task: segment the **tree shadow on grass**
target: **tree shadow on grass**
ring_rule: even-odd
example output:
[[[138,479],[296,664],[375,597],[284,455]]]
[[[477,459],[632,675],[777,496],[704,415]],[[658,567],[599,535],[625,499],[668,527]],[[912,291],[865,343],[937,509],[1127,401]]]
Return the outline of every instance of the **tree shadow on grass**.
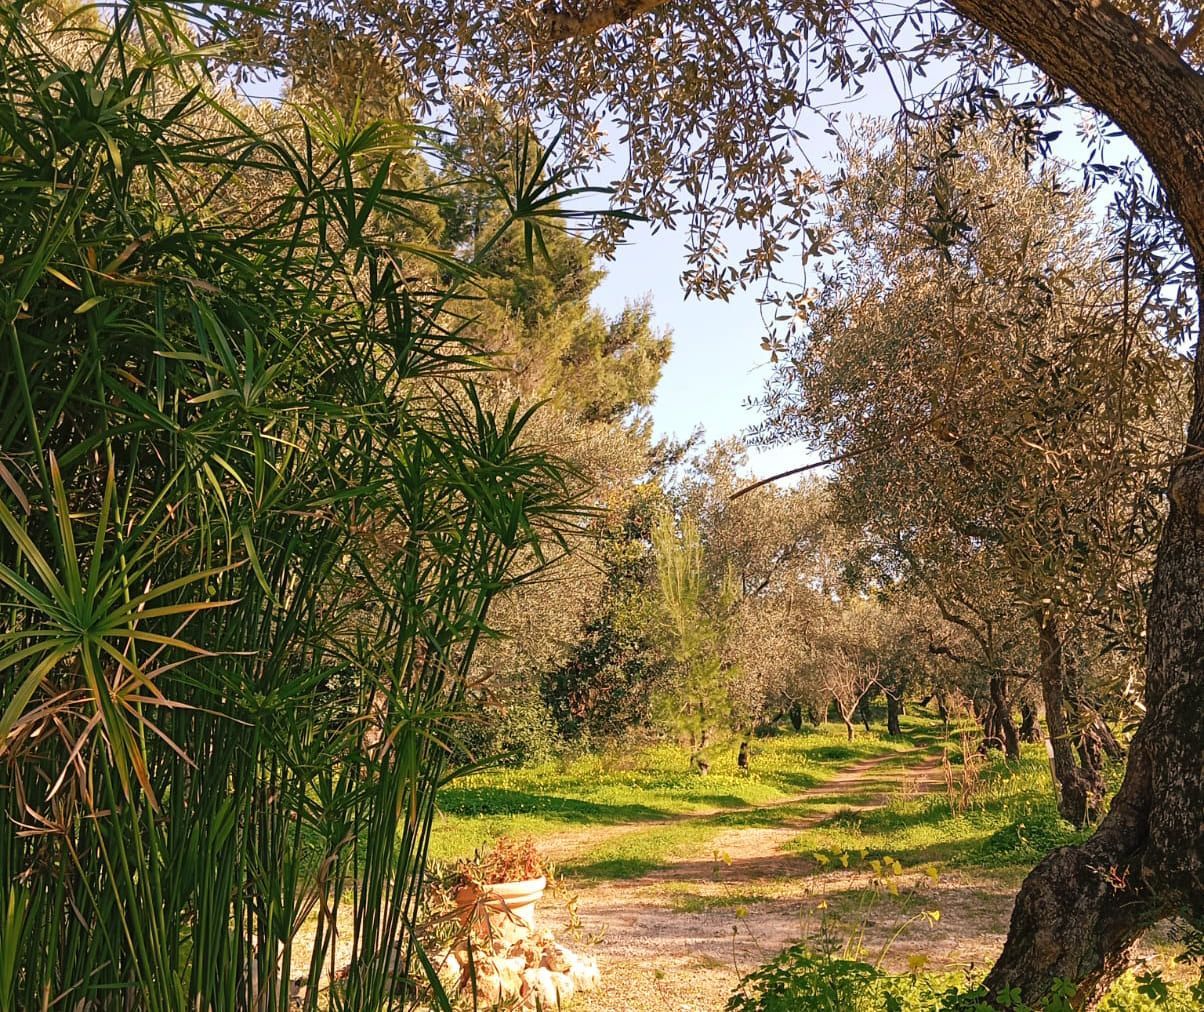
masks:
[[[773,779],[784,789],[799,793],[809,790],[820,783],[820,778],[813,774],[804,772],[796,772],[782,773],[774,772]]]
[[[709,808],[726,809],[746,809],[750,808],[748,801],[735,795],[716,795],[706,795],[692,796],[690,800],[696,802],[701,806]]]
[[[838,811],[823,822],[806,830],[787,847],[791,852],[802,853],[866,849],[876,854],[889,853],[907,867],[933,863],[947,867],[1013,873],[1031,868],[1053,848],[1080,841],[1089,831],[1077,831],[1054,814],[1038,811],[1015,813],[998,804],[953,815],[945,799],[932,798],[927,804],[905,807]],[[821,863],[814,863],[805,870],[810,874],[825,871]]]
[[[461,816],[502,815],[539,815],[577,824],[594,824],[609,825],[629,822],[656,821],[672,817],[674,813],[669,810],[642,804],[604,804],[572,798],[492,787],[478,788],[463,788],[449,787],[439,793],[439,809],[443,814]]]
[[[588,883],[639,878],[664,866],[666,860],[648,857],[616,857],[597,860],[582,864],[568,864],[561,867],[561,873],[569,875],[574,879]]]

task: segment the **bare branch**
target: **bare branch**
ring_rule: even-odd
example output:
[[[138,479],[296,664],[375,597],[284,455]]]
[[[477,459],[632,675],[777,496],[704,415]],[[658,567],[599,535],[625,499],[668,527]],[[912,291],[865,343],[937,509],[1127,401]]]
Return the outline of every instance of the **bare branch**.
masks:
[[[664,4],[666,0],[614,0],[608,3],[589,3],[581,3],[547,4],[541,15],[541,35],[544,40],[550,42],[564,41],[571,38],[591,35],[617,24],[628,22],[645,14]]]

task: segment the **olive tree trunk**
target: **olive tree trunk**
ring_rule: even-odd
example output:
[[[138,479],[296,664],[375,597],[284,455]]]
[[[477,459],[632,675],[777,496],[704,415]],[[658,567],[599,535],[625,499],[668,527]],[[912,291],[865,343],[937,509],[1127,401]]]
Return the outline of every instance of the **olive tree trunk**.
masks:
[[[995,744],[1003,749],[1008,760],[1014,761],[1019,759],[1019,738],[1012,715],[1006,675],[999,673],[993,673],[990,678],[989,685],[990,700],[987,712],[991,730],[986,733],[989,741],[993,737]]]
[[[887,709],[887,731],[890,736],[898,736],[902,734],[900,722],[903,707],[901,697],[898,691],[885,690]]]
[[[801,704],[795,701],[788,710],[788,715],[790,723],[794,731],[798,732],[802,730],[803,722],[803,713]]]
[[[1022,722],[1019,731],[1019,735],[1022,742],[1029,743],[1035,743],[1040,742],[1042,738],[1037,719],[1037,709],[1035,705],[1025,698],[1020,704]]]
[[[1054,976],[1078,982],[1077,1005],[1090,1008],[1128,963],[1131,947],[1148,925],[1177,910],[1204,918],[1204,754],[1204,359],[1196,352],[1193,407],[1184,454],[1171,468],[1169,513],[1158,551],[1148,612],[1146,714],[1129,751],[1125,779],[1096,833],[1086,843],[1053,851],[1029,874],[1018,895],[1005,948],[985,983],[994,991],[1012,984],[1030,1001],[1045,994]],[[956,11],[993,32],[1056,80],[1112,119],[1145,155],[1165,190],[1184,229],[1201,280],[1204,267],[1204,79],[1169,46],[1105,0],[949,0]]]
[[[1092,769],[1097,773],[1102,770],[1104,756],[1113,761],[1123,758],[1123,749],[1097,707],[1089,697],[1082,684],[1076,665],[1067,664],[1066,669],[1066,696],[1070,717],[1075,727],[1078,738],[1076,745],[1082,764]]]
[[[1067,721],[1067,701],[1064,647],[1056,618],[1049,611],[1042,611],[1037,618],[1039,633],[1039,678],[1044,704],[1047,729],[1052,751],[1052,764],[1058,789],[1060,815],[1078,828],[1097,820],[1105,788],[1090,755],[1084,755],[1081,767],[1076,760],[1076,738]]]

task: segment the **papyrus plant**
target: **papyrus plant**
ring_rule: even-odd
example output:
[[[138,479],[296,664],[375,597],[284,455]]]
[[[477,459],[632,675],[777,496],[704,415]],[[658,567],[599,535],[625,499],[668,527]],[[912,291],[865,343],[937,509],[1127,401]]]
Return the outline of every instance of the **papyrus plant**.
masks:
[[[425,962],[412,933],[435,797],[461,718],[465,674],[493,597],[575,517],[567,470],[522,438],[529,414],[485,411],[471,387],[472,351],[458,336],[475,268],[421,244],[417,210],[440,195],[402,188],[399,158],[440,158],[435,141],[411,127],[252,109],[223,91],[191,33],[204,7],[136,2],[94,12],[26,2],[0,7],[0,1005],[0,1009],[203,1010],[396,1007],[412,999]],[[501,205],[503,230],[519,223],[532,243],[556,211],[556,184],[520,142]]]

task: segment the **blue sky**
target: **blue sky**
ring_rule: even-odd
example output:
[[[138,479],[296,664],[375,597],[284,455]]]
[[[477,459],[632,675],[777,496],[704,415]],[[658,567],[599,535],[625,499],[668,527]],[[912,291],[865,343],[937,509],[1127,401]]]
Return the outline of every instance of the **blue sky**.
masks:
[[[685,298],[678,278],[685,263],[684,230],[663,230],[654,235],[646,225],[632,228],[628,244],[619,249],[592,301],[609,314],[619,311],[627,301],[650,294],[658,324],[673,331],[674,349],[658,386],[652,412],[657,435],[683,438],[702,425],[707,442],[742,435],[760,420],[758,410],[747,405],[748,398],[758,396],[769,374],[768,353],[760,347],[765,333],[756,291],[739,292],[727,302]],[[805,445],[750,449],[749,472],[758,477],[770,476],[814,460]],[[865,91],[845,104],[845,113],[861,116],[889,116],[897,110],[897,101],[884,80],[868,79]],[[831,167],[832,138],[818,129],[806,157],[817,170]],[[728,244],[737,259],[744,251],[738,236]]]
[[[764,330],[754,292],[740,292],[727,303],[684,298],[678,278],[685,261],[681,232],[663,231],[653,236],[646,227],[639,227],[608,268],[609,273],[595,294],[594,303],[608,313],[616,313],[626,302],[647,294],[652,296],[657,322],[673,331],[674,349],[657,389],[652,414],[658,436],[686,437],[699,425],[704,427],[707,441],[739,435],[758,421],[757,409],[745,407],[746,399],[758,394],[768,374],[768,354],[759,347]],[[777,447],[752,451],[749,469],[759,476],[780,472],[809,459],[804,447]]]

